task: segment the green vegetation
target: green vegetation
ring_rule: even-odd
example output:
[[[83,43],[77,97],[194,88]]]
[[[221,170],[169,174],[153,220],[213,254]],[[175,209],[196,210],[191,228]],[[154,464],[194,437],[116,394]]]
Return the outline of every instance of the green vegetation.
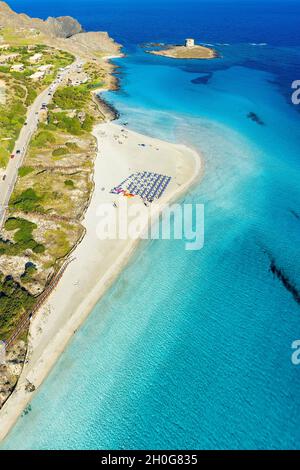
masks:
[[[52,155],[55,157],[57,157],[65,155],[68,153],[68,149],[65,147],[60,147],[58,148],[53,150]]]
[[[5,73],[9,73],[10,69],[10,67],[8,66],[0,66],[0,73],[7,74]]]
[[[32,238],[32,234],[33,230],[37,228],[37,225],[25,219],[12,217],[8,219],[7,220],[5,224],[5,229],[8,231],[12,231],[17,230],[15,234],[14,233],[14,238],[15,242],[19,243],[20,242],[27,242],[31,240]]]
[[[2,147],[2,149],[0,146],[0,168],[6,168],[7,164],[9,160],[9,153],[6,149]]]
[[[33,307],[36,300],[29,292],[24,289],[10,276],[4,277],[2,273],[0,273],[0,336],[2,340],[7,340],[15,327],[21,315],[27,311],[30,311]]]
[[[26,98],[27,91],[25,87],[25,89],[20,85],[16,84],[12,86],[12,90],[15,95],[19,98],[24,99]]]
[[[88,132],[90,132],[92,131],[95,120],[94,120],[93,116],[89,115],[86,115],[86,117],[82,125],[82,129]]]
[[[19,168],[18,173],[21,178],[26,176],[34,171],[34,168],[33,168],[29,166],[23,166]]]
[[[13,150],[14,144],[25,121],[26,112],[26,108],[23,103],[19,98],[15,98],[15,101],[9,106],[0,105],[0,139],[10,139],[5,141],[8,142],[8,148],[3,147],[3,143],[0,144],[0,149],[5,150],[10,152]]]
[[[65,186],[70,187],[68,188],[73,189],[75,187],[74,182],[74,181],[69,179],[64,181]]]
[[[49,121],[50,125],[52,124],[57,129],[63,130],[66,132],[70,133],[72,135],[79,135],[82,133],[82,129],[80,121],[77,117],[70,117],[64,112],[61,112],[57,113],[50,113],[49,116]]]
[[[55,138],[53,134],[52,133],[48,131],[43,130],[39,132],[38,133],[34,138],[31,143],[32,146],[35,147],[42,147],[46,145],[48,143],[55,143]]]
[[[84,68],[85,72],[89,75],[90,79],[86,86],[88,90],[93,90],[98,89],[103,87],[105,83],[105,74],[101,68],[98,64],[89,62],[85,64]]]
[[[44,212],[42,207],[40,204],[44,196],[38,196],[33,188],[29,188],[25,190],[20,194],[13,194],[9,204],[11,208],[22,211],[27,212],[37,211],[38,212]]]
[[[26,106],[30,106],[33,103],[37,96],[37,93],[35,89],[29,87],[27,95],[25,102]]]
[[[0,79],[5,85],[6,102],[0,105],[0,168],[6,168],[10,154],[13,150],[15,142],[26,119],[26,113],[28,106],[32,104],[39,93],[54,80],[60,67],[64,67],[71,64],[75,59],[72,55],[67,52],[58,50],[44,45],[37,45],[29,50],[27,46],[28,38],[23,39],[14,34],[11,30],[6,29],[1,31],[1,34],[8,37],[8,42],[12,41],[15,44],[9,48],[8,53],[16,53],[19,55],[9,65],[0,67]],[[42,79],[37,82],[33,82],[30,77],[42,65],[52,65],[51,71]],[[42,59],[36,65],[31,63],[30,59],[36,52],[42,52]],[[11,65],[20,64],[24,65],[24,70],[19,72],[11,70]]]
[[[66,146],[70,152],[81,152],[81,150],[77,143],[73,142],[66,142]]]
[[[59,259],[65,257],[69,252],[71,248],[68,238],[65,232],[61,230],[52,229],[45,232],[45,239],[49,247],[48,251],[51,256],[55,257],[55,259]]]
[[[27,263],[26,263],[24,272],[21,276],[22,283],[28,283],[33,281],[32,276],[37,272],[37,268],[36,267],[33,263],[29,262]]]
[[[57,148],[52,151],[52,156],[54,157],[58,157],[66,155],[72,153],[79,153],[82,151],[78,145],[74,142],[67,142],[66,141],[65,146],[61,146]],[[78,130],[76,126],[76,133],[77,131]]]
[[[73,109],[82,109],[87,103],[89,99],[90,94],[85,85],[79,86],[70,86],[61,88],[57,90],[54,96],[54,100],[53,101],[55,106],[62,109],[66,110]]]
[[[13,238],[15,243],[9,241],[5,241],[0,239],[0,255],[9,255],[13,256],[22,254],[25,250],[29,249],[36,253],[43,253],[45,249],[44,245],[38,243],[34,240],[33,235],[33,230],[37,229],[37,225],[25,219],[20,218],[10,217],[5,224],[5,229],[8,231],[15,231]]]
[[[8,257],[19,256],[13,268],[14,277],[5,277],[0,273],[0,338],[9,337],[17,321],[24,312],[32,309],[37,299],[29,292],[37,292],[36,287],[44,288],[50,275],[57,270],[61,260],[67,256],[80,238],[84,230],[79,221],[88,199],[92,186],[90,172],[96,147],[94,138],[90,134],[95,121],[100,118],[95,104],[91,97],[92,90],[101,85],[106,72],[98,65],[90,63],[88,68],[90,79],[87,83],[77,86],[62,86],[56,92],[53,98],[53,103],[48,106],[47,120],[41,123],[31,142],[24,166],[18,169],[19,177],[16,187],[9,203],[9,218],[5,221],[4,231],[0,240],[0,255]],[[10,67],[0,67],[0,79],[5,82],[7,103],[0,107],[0,165],[6,166],[15,141],[24,122],[27,108],[47,85],[53,81],[59,67],[64,67],[74,61],[74,56],[40,44],[29,51],[19,37],[11,51],[19,54],[17,61],[25,66],[22,72],[11,72]],[[33,83],[30,77],[40,65],[52,64],[52,69],[42,80]],[[42,52],[42,59],[35,65],[30,63],[30,57],[37,52]],[[66,156],[64,163],[66,170],[61,170],[59,162],[55,168],[56,161]],[[43,223],[36,222],[38,214],[43,214]],[[20,266],[20,259],[24,259],[24,264]],[[12,39],[14,32],[10,32]]]

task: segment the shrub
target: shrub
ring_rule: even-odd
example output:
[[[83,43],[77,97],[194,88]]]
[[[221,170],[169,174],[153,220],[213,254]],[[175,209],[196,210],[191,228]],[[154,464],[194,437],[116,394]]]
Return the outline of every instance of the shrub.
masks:
[[[1,274],[0,281],[0,336],[2,340],[8,339],[21,315],[26,311],[30,311],[32,308],[36,300],[28,291],[23,288],[10,276],[5,277]]]
[[[11,217],[5,221],[5,229],[9,231],[13,230],[18,229],[24,228],[33,230],[37,228],[37,226],[36,224],[25,219],[19,218]]]
[[[52,155],[52,156],[56,157],[66,155],[68,152],[67,148],[63,147],[59,147],[59,148],[53,150]]]
[[[45,252],[45,246],[42,244],[36,244],[33,248],[33,252],[37,254],[40,254]]]
[[[45,246],[36,242],[33,237],[32,232],[37,228],[36,224],[25,219],[20,218],[10,217],[5,223],[5,230],[10,231],[17,230],[14,235],[14,239],[15,243],[7,242],[0,240],[0,254],[5,254],[10,256],[14,256],[22,254],[25,250],[30,249],[37,254],[45,252]]]
[[[56,113],[52,115],[51,114],[50,120],[51,118],[50,124],[55,123],[56,127],[57,127],[64,130],[73,135],[80,135],[82,132],[81,125],[79,119],[76,117],[71,118],[64,113],[60,112],[62,113]]]
[[[13,91],[15,95],[23,99],[26,97],[26,88],[24,91],[24,88],[18,85],[16,85],[13,87]]]
[[[29,262],[27,263],[26,263],[24,272],[21,276],[21,279],[23,283],[26,283],[32,281],[32,276],[37,272],[37,268],[36,267],[33,263]]]
[[[66,144],[65,144],[68,149],[73,152],[78,152],[78,151],[80,152],[81,150],[77,143],[75,142],[66,142]]]
[[[94,118],[92,116],[88,115],[87,115],[82,125],[82,129],[88,132],[91,132],[93,128],[94,122]]]
[[[16,243],[23,242],[27,242],[31,240],[32,238],[32,234],[33,230],[37,228],[37,225],[25,219],[10,217],[5,223],[5,229],[8,231],[18,230],[17,231],[14,235],[14,239]]]
[[[61,88],[56,91],[54,98],[54,104],[58,107],[65,110],[74,109],[82,109],[87,102],[89,97],[89,91],[83,86],[70,86],[68,87]]]
[[[72,180],[65,180],[64,183],[66,186],[73,189],[74,187],[74,181]]]
[[[14,208],[28,212],[38,210],[40,211],[41,207],[39,203],[42,199],[42,197],[37,195],[35,191],[31,188],[30,188],[17,195],[12,197],[10,204],[11,206],[12,204]]]

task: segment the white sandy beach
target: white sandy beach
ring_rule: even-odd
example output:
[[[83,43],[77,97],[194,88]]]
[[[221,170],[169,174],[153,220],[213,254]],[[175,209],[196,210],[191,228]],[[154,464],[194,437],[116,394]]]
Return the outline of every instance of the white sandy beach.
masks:
[[[96,229],[99,222],[97,210],[101,204],[118,205],[123,196],[109,193],[111,189],[116,186],[132,173],[139,171],[149,171],[171,176],[172,180],[160,201],[161,205],[177,199],[190,188],[193,183],[201,177],[203,167],[199,155],[189,148],[154,139],[135,133],[113,123],[105,123],[96,127],[94,133],[98,140],[99,151],[95,163],[95,187],[91,202],[83,221],[86,231],[85,236],[70,257],[75,259],[70,263],[58,285],[32,321],[30,328],[28,353],[27,360],[17,386],[14,392],[0,411],[0,440],[3,439],[34,395],[24,389],[28,381],[38,388],[49,372],[73,335],[84,321],[99,299],[116,278],[126,263],[137,244],[136,240],[127,239],[99,240]],[[137,204],[138,198],[131,198],[129,204]],[[145,207],[145,213],[149,213],[149,208]],[[118,212],[118,207],[113,208]]]

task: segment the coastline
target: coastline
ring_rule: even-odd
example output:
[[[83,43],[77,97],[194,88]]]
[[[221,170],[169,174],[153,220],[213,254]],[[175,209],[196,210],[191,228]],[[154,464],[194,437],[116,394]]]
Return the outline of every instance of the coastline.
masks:
[[[0,433],[0,441],[6,436],[33,397],[35,392],[26,392],[26,386],[34,384],[35,391],[43,382],[77,330],[84,322],[95,305],[120,274],[138,245],[140,240],[98,240],[96,234],[95,216],[98,204],[112,202],[117,197],[109,193],[109,189],[121,181],[133,168],[137,171],[141,170],[163,172],[171,175],[175,180],[162,198],[157,210],[156,217],[158,216],[164,204],[177,200],[185,193],[200,179],[203,173],[203,160],[197,152],[182,145],[177,145],[151,138],[126,129],[127,138],[121,146],[115,138],[116,133],[121,135],[121,126],[110,122],[97,125],[92,134],[97,138],[98,151],[95,163],[94,181],[95,185],[91,200],[82,222],[86,230],[85,235],[72,254],[74,260],[70,263],[58,285],[32,321],[30,326],[27,359],[15,390],[0,411],[1,428]],[[150,157],[157,154],[157,147],[160,151],[160,158],[155,160]],[[139,147],[139,142],[146,142],[146,149]],[[138,155],[133,157],[133,148]],[[67,290],[69,297],[64,296]],[[111,185],[103,190],[103,186]],[[98,256],[99,262],[94,262]]]

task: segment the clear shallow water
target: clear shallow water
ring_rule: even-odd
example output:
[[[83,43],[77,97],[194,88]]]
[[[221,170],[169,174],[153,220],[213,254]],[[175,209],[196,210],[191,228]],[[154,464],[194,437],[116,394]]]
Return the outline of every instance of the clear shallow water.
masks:
[[[146,55],[136,46],[143,38],[131,16],[134,31],[127,35],[127,27],[114,32],[117,38],[126,33],[127,58],[120,61],[122,86],[121,91],[105,95],[121,112],[120,121],[128,120],[131,128],[152,135],[188,144],[202,151],[207,171],[202,183],[187,195],[183,200],[206,203],[205,248],[198,252],[186,252],[181,241],[157,241],[144,244],[116,284],[98,304],[32,402],[32,412],[20,419],[3,446],[8,448],[297,448],[300,443],[299,419],[300,409],[300,369],[291,364],[291,342],[300,338],[299,306],[292,295],[270,271],[270,259],[274,260],[294,287],[300,289],[299,256],[299,112],[289,102],[290,84],[296,78],[300,63],[297,33],[290,27],[290,37],[278,36],[276,21],[270,21],[264,33],[253,28],[251,42],[266,41],[268,46],[253,46],[244,42],[246,20],[241,9],[240,19],[233,31],[224,23],[222,31],[205,28],[210,39],[231,44],[218,47],[224,58],[214,62],[174,61]],[[152,31],[154,40],[171,36],[174,42],[181,40],[181,29],[175,36],[176,24],[170,23],[171,34],[160,28],[154,30],[150,20],[143,18],[146,33]],[[102,26],[100,14],[84,24],[88,28]],[[249,112],[255,112],[266,125],[261,126],[247,118]],[[263,20],[262,10],[252,5],[255,17]],[[183,17],[182,25],[187,25],[190,18]],[[284,15],[279,21],[283,24],[288,20]],[[172,8],[166,1],[165,9]]]

